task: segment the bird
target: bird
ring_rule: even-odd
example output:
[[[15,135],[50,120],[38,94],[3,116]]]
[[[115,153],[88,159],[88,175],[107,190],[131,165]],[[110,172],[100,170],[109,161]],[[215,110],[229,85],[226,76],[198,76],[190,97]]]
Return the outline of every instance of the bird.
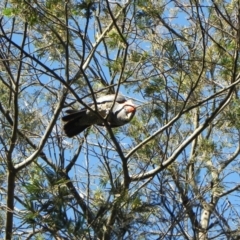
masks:
[[[96,99],[97,109],[95,109],[95,105],[93,102],[88,104],[92,111],[87,108],[83,108],[79,110],[70,109],[66,111],[67,115],[63,116],[62,120],[64,123],[63,129],[66,135],[70,138],[75,136],[79,134],[89,127],[95,124],[100,126],[104,126],[104,122],[102,118],[107,120],[108,124],[111,128],[123,126],[131,121],[136,112],[136,107],[132,101],[133,100],[127,100],[123,95],[119,94],[116,96],[114,93],[109,95],[102,96]],[[98,114],[95,113],[98,112]]]

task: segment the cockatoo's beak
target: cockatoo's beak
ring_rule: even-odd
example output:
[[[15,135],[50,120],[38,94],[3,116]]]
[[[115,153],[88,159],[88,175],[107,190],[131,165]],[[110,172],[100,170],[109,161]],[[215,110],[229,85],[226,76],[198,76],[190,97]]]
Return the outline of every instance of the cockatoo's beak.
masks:
[[[134,113],[136,111],[136,107],[135,106],[131,100],[127,100],[129,101],[126,101],[125,105],[124,103],[126,111],[129,113]]]

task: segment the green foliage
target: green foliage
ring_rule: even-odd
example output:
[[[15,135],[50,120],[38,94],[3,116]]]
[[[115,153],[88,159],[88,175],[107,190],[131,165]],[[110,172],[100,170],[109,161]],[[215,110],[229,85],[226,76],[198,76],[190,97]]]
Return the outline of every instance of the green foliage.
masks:
[[[42,167],[38,168],[36,166],[34,172],[32,172],[28,182],[24,185],[25,193],[28,197],[28,201],[24,203],[26,210],[23,216],[25,221],[29,224],[34,224],[35,226],[40,223],[50,227],[54,231],[66,231],[70,234],[74,234],[76,236],[82,236],[85,231],[84,222],[84,218],[82,214],[78,212],[78,218],[75,222],[67,215],[67,211],[72,208],[72,198],[66,186],[67,181],[64,180],[50,169],[46,167]],[[43,177],[38,177],[40,173]]]
[[[140,52],[135,51],[131,51],[130,60],[133,62],[137,62],[135,63],[142,62],[143,62],[147,60],[149,56],[147,52],[140,53]]]
[[[10,17],[15,14],[14,13],[13,9],[9,8],[5,8],[4,10],[3,8],[2,14],[8,17]]]
[[[198,149],[202,152],[206,152],[209,156],[210,153],[214,152],[215,148],[215,143],[213,141],[205,139],[204,139],[198,144],[200,144],[200,148]]]
[[[43,1],[21,0],[10,0],[0,4],[1,19],[0,78],[0,177],[1,188],[0,239],[6,239],[153,239],[157,238],[182,239],[188,238],[195,239],[233,239],[239,226],[237,204],[238,200],[240,132],[239,118],[240,114],[239,77],[240,70],[239,41],[239,1],[213,1],[207,4],[194,1],[137,1],[121,2],[88,0],[84,1],[47,0]],[[120,92],[137,105],[135,117],[126,125],[112,129],[111,134],[104,126],[95,126],[73,138],[67,138],[64,133],[61,118],[66,109],[78,109],[93,99],[93,95],[98,96],[111,93]],[[81,119],[81,125],[87,119]]]
[[[109,62],[106,64],[108,68],[109,67],[113,72],[117,72],[121,71],[123,62],[123,59],[121,58],[116,59],[115,61]]]
[[[96,5],[95,1],[89,0],[85,0],[87,1],[82,1],[75,5],[75,9],[73,11],[74,14],[77,15],[80,13],[80,15],[87,18],[91,18],[96,10],[95,3]]]
[[[119,35],[118,31],[115,29],[111,30],[107,35],[107,44],[109,48],[110,49],[112,50],[121,48],[125,48],[125,42],[123,38],[124,37],[123,35]]]
[[[159,93],[163,90],[165,85],[163,79],[161,78],[153,78],[155,79],[151,79],[151,82],[150,80],[147,87],[146,85],[145,92],[146,96],[151,96],[155,93]]]
[[[221,120],[219,120],[219,127],[223,128],[222,129],[230,128],[234,127],[232,128],[240,129],[240,124],[239,120],[240,116],[240,103],[239,99],[234,99],[229,106],[229,107],[225,113],[224,112],[223,116]]]

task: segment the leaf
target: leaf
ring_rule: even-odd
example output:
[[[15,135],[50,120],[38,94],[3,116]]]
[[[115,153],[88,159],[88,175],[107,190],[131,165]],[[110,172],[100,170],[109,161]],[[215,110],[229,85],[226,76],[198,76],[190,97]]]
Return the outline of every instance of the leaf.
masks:
[[[8,17],[15,15],[14,14],[14,9],[10,8],[5,8],[4,10],[3,8],[2,14]]]

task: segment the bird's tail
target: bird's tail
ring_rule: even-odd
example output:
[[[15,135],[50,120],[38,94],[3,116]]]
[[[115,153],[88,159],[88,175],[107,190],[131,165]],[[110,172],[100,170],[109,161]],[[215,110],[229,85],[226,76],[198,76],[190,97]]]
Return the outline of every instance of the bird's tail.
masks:
[[[69,115],[66,115],[62,117],[62,121],[67,122],[77,118],[80,119],[78,118],[82,118],[86,116],[86,109],[76,110],[69,109],[69,110],[64,111]]]
[[[77,121],[79,120],[76,119],[71,121],[70,121],[65,124],[63,128],[65,133],[69,138],[73,137],[77,135],[83,131],[87,128],[91,126],[92,125],[81,126],[77,125]]]
[[[62,121],[66,122],[63,127],[64,130],[66,135],[69,137],[73,137],[73,136],[77,135],[83,131],[91,125],[83,125],[82,120],[86,115],[86,110],[84,109],[82,110],[67,110],[68,115],[62,117]]]

